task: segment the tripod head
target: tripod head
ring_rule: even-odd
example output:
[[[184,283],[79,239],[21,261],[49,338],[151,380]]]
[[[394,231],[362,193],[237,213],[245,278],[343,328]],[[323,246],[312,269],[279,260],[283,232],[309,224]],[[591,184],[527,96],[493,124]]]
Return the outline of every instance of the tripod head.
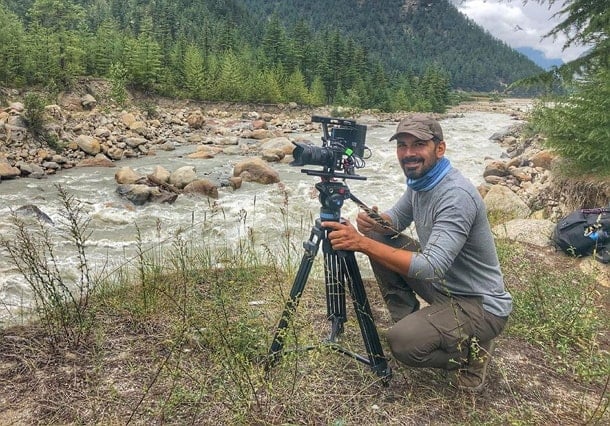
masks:
[[[315,185],[316,188],[319,192],[319,200],[321,204],[320,211],[320,219],[323,221],[339,221],[341,216],[341,208],[345,200],[351,198],[350,190],[344,182],[338,181],[323,180]]]

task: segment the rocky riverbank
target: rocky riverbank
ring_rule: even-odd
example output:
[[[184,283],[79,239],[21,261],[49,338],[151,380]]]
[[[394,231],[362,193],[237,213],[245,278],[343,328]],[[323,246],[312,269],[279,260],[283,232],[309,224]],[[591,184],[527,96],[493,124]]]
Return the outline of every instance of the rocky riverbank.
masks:
[[[69,168],[95,166],[116,167],[121,159],[152,155],[161,150],[173,150],[178,146],[193,145],[193,152],[189,155],[199,158],[210,158],[220,153],[246,157],[247,161],[235,168],[234,175],[226,182],[197,182],[195,191],[213,197],[215,185],[240,186],[240,179],[255,180],[265,184],[278,182],[271,163],[290,159],[295,133],[317,131],[317,125],[311,123],[311,114],[334,115],[326,109],[313,110],[301,108],[296,105],[261,105],[205,104],[180,101],[131,99],[131,108],[118,108],[109,101],[108,88],[103,81],[87,80],[75,91],[61,95],[56,103],[45,106],[44,129],[47,141],[54,141],[50,145],[39,142],[28,130],[24,107],[18,92],[6,91],[7,106],[0,110],[0,180],[20,178],[42,178]],[[508,218],[556,220],[574,208],[606,205],[610,199],[610,185],[589,181],[575,181],[554,178],[552,171],[559,161],[553,153],[544,149],[542,136],[525,134],[523,125],[516,125],[505,133],[490,136],[506,149],[505,159],[489,161],[484,173],[485,183],[480,189],[492,210],[498,210]],[[144,183],[144,187],[159,187],[175,194],[162,194],[156,200],[167,201],[193,181],[200,181],[193,171],[181,171],[179,179],[161,168],[149,177],[136,176],[126,171],[117,174],[117,183],[125,185]],[[509,114],[522,122],[533,105],[530,99],[503,99],[495,102],[485,99],[461,104],[448,111],[447,115],[457,115],[476,110]],[[361,113],[355,119],[369,123],[398,121],[403,114],[381,114]],[[131,201],[141,200],[143,195],[139,192]],[[143,199],[148,200],[151,195],[146,192]],[[162,188],[165,182],[171,187]],[[54,144],[62,149],[53,149]]]

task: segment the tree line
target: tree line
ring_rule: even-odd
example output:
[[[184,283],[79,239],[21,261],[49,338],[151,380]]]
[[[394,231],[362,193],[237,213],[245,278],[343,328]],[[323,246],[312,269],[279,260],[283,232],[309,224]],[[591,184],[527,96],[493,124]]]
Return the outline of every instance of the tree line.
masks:
[[[0,1],[0,85],[12,87],[41,86],[53,92],[68,87],[78,77],[84,75],[109,78],[113,85],[113,96],[118,103],[124,99],[126,87],[163,95],[201,100],[270,103],[294,102],[309,105],[341,104],[361,108],[374,108],[386,111],[411,110],[443,112],[450,101],[450,77],[440,67],[430,66],[418,74],[408,72],[396,73],[387,71],[379,61],[373,59],[363,46],[337,30],[330,29],[315,31],[302,20],[287,28],[275,13],[257,27],[262,33],[255,38],[252,25],[243,31],[237,21],[250,19],[237,2],[202,1],[197,2],[161,0],[139,1],[100,0],[94,1],[48,0]],[[191,16],[191,21],[183,19],[186,12]]]

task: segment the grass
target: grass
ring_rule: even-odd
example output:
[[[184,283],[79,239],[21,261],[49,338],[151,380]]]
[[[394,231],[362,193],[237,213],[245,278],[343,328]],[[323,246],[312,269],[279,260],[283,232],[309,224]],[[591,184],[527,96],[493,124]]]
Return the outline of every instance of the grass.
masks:
[[[55,294],[67,303],[47,306],[48,295],[36,293],[38,319],[23,325],[0,330],[0,424],[324,424],[333,425],[376,424],[604,424],[610,422],[608,379],[610,375],[608,323],[609,289],[598,286],[590,275],[576,272],[576,261],[506,241],[498,241],[498,250],[509,290],[514,296],[515,310],[499,343],[486,392],[475,395],[448,387],[441,371],[408,369],[389,359],[394,374],[387,386],[367,366],[319,345],[330,331],[327,323],[324,285],[314,276],[310,277],[286,334],[284,357],[267,372],[264,367],[271,340],[294,279],[294,272],[301,255],[298,242],[286,241],[282,254],[255,247],[246,236],[234,246],[212,251],[195,243],[198,239],[179,232],[174,239],[151,248],[140,245],[135,267],[120,269],[103,279],[81,264],[87,273],[71,283],[61,273],[54,275],[53,263],[40,262],[23,273],[54,278]],[[86,260],[87,226],[75,201],[65,194],[70,239]],[[1,240],[6,251],[8,243],[18,259],[21,250],[32,250],[28,242],[37,237],[52,249],[47,233],[15,223],[17,234]],[[392,325],[374,283],[366,281],[366,289],[379,331]],[[348,320],[340,344],[362,354],[362,339],[348,298]],[[309,345],[317,347],[305,352],[294,350]]]

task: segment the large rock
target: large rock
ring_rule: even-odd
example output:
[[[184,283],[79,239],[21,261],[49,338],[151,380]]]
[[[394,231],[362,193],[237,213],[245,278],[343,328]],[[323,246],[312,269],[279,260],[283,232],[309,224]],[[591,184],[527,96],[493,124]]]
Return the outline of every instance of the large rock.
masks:
[[[546,150],[543,150],[532,155],[530,159],[534,167],[540,167],[546,169],[551,169],[552,164],[558,156],[550,151]]]
[[[153,190],[153,188],[143,184],[136,184],[124,185],[122,184],[117,186],[116,192],[122,197],[127,199],[136,205],[144,205],[151,197],[151,193]]]
[[[76,143],[81,150],[87,154],[94,156],[101,152],[101,146],[100,142],[96,138],[86,135],[79,135],[76,140]]]
[[[21,175],[21,171],[19,168],[11,166],[8,162],[2,161],[0,161],[0,179],[8,179],[15,178]]]
[[[121,120],[124,125],[128,127],[134,122],[136,121],[136,120],[135,116],[131,113],[127,112],[123,112],[120,117]]]
[[[285,137],[276,137],[263,141],[261,145],[261,150],[278,150],[282,152],[286,155],[291,155],[295,147],[292,143],[289,138]]]
[[[132,148],[136,148],[142,145],[147,143],[147,139],[146,138],[138,137],[129,137],[125,139],[125,143],[130,147]]]
[[[233,176],[240,177],[245,181],[267,184],[277,183],[280,181],[279,174],[276,170],[263,160],[260,158],[250,158],[236,164],[234,168]]]
[[[186,194],[200,195],[204,195],[214,199],[218,199],[218,186],[213,182],[207,179],[196,179],[185,186],[183,192]]]
[[[143,177],[136,172],[130,167],[125,166],[120,168],[115,174],[115,181],[119,184],[134,184]]]
[[[28,204],[22,206],[15,210],[15,214],[22,216],[30,216],[36,218],[41,221],[50,224],[54,224],[53,220],[37,206],[32,204]]]
[[[501,161],[493,161],[487,164],[483,173],[483,177],[493,176],[497,176],[501,177],[506,176],[509,174],[506,163]]]
[[[5,138],[9,145],[14,142],[21,142],[25,139],[27,134],[27,130],[25,127],[17,126],[9,124],[4,124],[5,132]]]
[[[115,160],[117,161],[122,159],[125,155],[125,150],[121,148],[112,146],[114,147],[110,147],[107,151],[106,154],[110,159],[114,161]]]
[[[85,94],[81,99],[81,104],[85,109],[90,110],[94,109],[97,104],[97,102],[95,98],[90,94]]]
[[[201,145],[197,147],[195,152],[191,153],[186,156],[187,158],[196,159],[209,159],[214,158],[218,151],[217,148],[210,147],[206,145]]]
[[[42,167],[35,163],[28,163],[21,161],[17,162],[15,166],[19,168],[23,176],[26,176],[31,178],[35,178],[39,179],[45,176],[45,171]]]
[[[205,118],[201,110],[197,110],[190,113],[187,118],[187,122],[189,126],[190,127],[194,129],[199,129],[203,127],[205,123]]]
[[[171,173],[169,179],[169,183],[179,189],[183,189],[190,183],[197,179],[195,167],[191,166],[184,166],[177,169]]]
[[[509,219],[526,218],[530,215],[530,209],[522,199],[509,188],[503,185],[494,185],[488,191],[484,199],[487,209],[490,213],[495,211],[499,213],[501,217],[505,217]]]
[[[158,165],[154,168],[152,173],[148,175],[148,178],[158,182],[168,183],[170,178],[171,173],[164,167],[159,165]]]
[[[550,238],[554,229],[555,225],[552,221],[547,220],[515,219],[495,226],[492,230],[496,238],[507,239],[514,241],[530,244],[541,247],[546,247],[551,245]]]
[[[90,157],[84,159],[75,165],[78,167],[116,167],[113,161],[103,154],[99,152],[95,157]]]
[[[288,138],[284,137],[276,137],[263,142],[261,146],[261,155],[263,159],[270,162],[274,162],[282,160],[286,155],[291,155],[295,146],[291,142]]]
[[[258,140],[268,139],[273,137],[274,136],[273,132],[266,129],[257,129],[252,131],[249,135],[250,138]]]

